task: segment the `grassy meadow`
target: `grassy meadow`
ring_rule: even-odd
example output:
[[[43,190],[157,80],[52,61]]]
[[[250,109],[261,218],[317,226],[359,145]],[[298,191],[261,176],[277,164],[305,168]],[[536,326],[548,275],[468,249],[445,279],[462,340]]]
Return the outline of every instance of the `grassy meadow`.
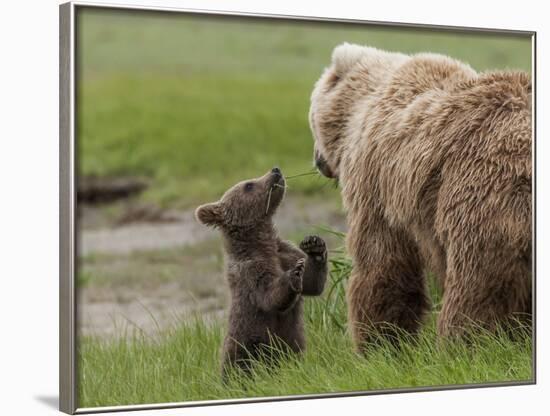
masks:
[[[237,375],[226,385],[220,381],[219,351],[223,336],[223,327],[217,324],[207,327],[199,320],[192,323],[187,322],[158,339],[152,340],[138,334],[129,341],[122,339],[109,343],[98,339],[85,340],[77,355],[80,361],[79,406],[86,407],[224,399],[252,398],[325,393],[371,391],[386,389],[518,381],[528,382],[532,379],[531,342],[527,336],[513,343],[504,335],[478,335],[473,346],[457,343],[443,347],[438,345],[433,325],[424,330],[418,343],[404,342],[399,350],[386,343],[371,349],[366,358],[354,353],[349,337],[331,325],[324,327],[316,320],[308,324],[308,349],[303,357],[288,357],[275,372],[261,365],[256,367],[253,379],[242,379]]]
[[[436,336],[435,321],[439,306],[439,294],[435,285],[429,285],[434,306],[419,337],[415,340],[403,334],[399,349],[385,340],[369,349],[365,357],[355,353],[346,327],[346,311],[344,297],[344,287],[351,265],[345,257],[334,257],[331,262],[331,275],[323,299],[306,299],[305,309],[308,347],[304,355],[287,357],[276,371],[257,362],[252,378],[244,378],[235,372],[227,384],[222,384],[220,374],[220,346],[223,340],[224,324],[219,322],[206,323],[200,318],[182,323],[151,338],[134,328],[128,328],[128,337],[108,341],[90,337],[81,338],[78,354],[79,364],[79,379],[78,388],[79,406],[86,407],[123,405],[139,403],[154,403],[281,396],[403,388],[517,381],[528,381],[532,379],[532,343],[527,331],[519,331],[512,339],[505,333],[490,334],[480,330],[471,343],[455,342],[442,343]]]
[[[465,61],[478,70],[513,68],[531,70],[531,39],[519,36],[335,24],[129,12],[80,9],[77,24],[78,41],[77,132],[80,174],[87,176],[141,176],[151,184],[137,200],[167,209],[186,210],[218,198],[229,186],[242,179],[259,176],[276,164],[289,176],[311,170],[312,142],[307,119],[310,93],[323,68],[329,64],[332,48],[345,41],[406,53],[426,51],[443,53]],[[78,407],[85,407],[371,390],[391,388],[529,380],[533,377],[531,339],[523,333],[512,340],[503,334],[479,334],[471,344],[437,342],[434,323],[440,306],[437,288],[429,286],[434,307],[418,340],[403,339],[400,351],[385,342],[362,357],[354,353],[346,326],[345,287],[351,265],[343,251],[331,251],[331,278],[322,298],[307,299],[305,307],[308,348],[303,358],[289,357],[275,373],[257,365],[254,380],[233,380],[228,386],[220,383],[219,354],[225,321],[184,320],[170,328],[159,329],[153,336],[135,327],[121,328],[119,337],[107,338],[87,335],[78,337]],[[193,276],[197,269],[178,272],[186,267],[184,256],[218,253],[209,241],[200,246],[161,252],[129,254],[125,260],[132,267],[123,269],[120,255],[91,255],[83,260],[78,286],[113,290],[114,270],[121,275],[120,292],[130,283],[146,292],[154,279]],[[305,176],[290,182],[288,197],[339,200],[339,191],[317,176]],[[220,258],[214,256],[217,269],[221,274]],[[201,269],[212,273],[210,262]]]

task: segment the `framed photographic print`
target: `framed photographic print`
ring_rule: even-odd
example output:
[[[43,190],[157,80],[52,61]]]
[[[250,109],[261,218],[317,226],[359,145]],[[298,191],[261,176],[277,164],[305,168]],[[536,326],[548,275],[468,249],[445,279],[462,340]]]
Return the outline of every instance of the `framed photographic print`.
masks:
[[[67,413],[127,410],[526,384],[535,383],[534,319],[535,285],[534,195],[535,109],[535,32],[328,19],[69,2],[60,6],[60,408]]]

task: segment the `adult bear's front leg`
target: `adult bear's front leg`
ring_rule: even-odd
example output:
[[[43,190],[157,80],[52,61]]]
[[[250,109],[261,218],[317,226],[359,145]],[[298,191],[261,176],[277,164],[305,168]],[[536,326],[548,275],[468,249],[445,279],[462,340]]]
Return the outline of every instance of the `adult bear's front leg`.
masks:
[[[375,341],[377,336],[384,336],[394,339],[399,329],[411,333],[416,333],[429,304],[420,260],[416,246],[406,235],[389,227],[380,221],[376,224],[368,224],[358,228],[350,227],[347,244],[353,261],[353,268],[347,290],[348,316],[354,343],[357,350],[363,352],[366,344]]]

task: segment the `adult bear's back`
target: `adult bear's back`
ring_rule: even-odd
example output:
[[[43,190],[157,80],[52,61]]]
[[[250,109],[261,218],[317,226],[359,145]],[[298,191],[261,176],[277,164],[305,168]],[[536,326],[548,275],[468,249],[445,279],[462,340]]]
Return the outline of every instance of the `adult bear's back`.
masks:
[[[487,234],[487,239],[524,252],[530,251],[531,241],[531,189],[532,173],[531,86],[530,78],[522,72],[494,72],[482,74],[476,79],[457,86],[456,90],[449,94],[447,101],[448,116],[456,114],[455,118],[448,118],[446,137],[448,145],[441,171],[442,183],[435,221],[435,229],[443,236],[464,231],[464,227],[472,228],[478,234]]]

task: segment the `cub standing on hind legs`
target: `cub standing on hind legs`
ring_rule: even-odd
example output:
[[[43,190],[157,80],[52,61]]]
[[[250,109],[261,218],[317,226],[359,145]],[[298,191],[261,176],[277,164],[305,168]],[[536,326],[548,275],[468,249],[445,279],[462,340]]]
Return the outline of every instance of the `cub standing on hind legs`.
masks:
[[[231,295],[228,331],[224,340],[222,366],[222,375],[225,379],[230,366],[236,366],[249,373],[251,360],[271,355],[274,340],[277,347],[290,352],[299,353],[305,349],[302,295],[317,296],[323,292],[327,274],[327,254],[325,242],[318,236],[307,236],[297,249],[292,243],[279,239],[272,219],[285,194],[285,180],[279,168],[274,168],[261,178],[240,182],[228,190],[218,202],[202,205],[196,211],[196,217],[201,223],[219,228],[222,233],[226,253],[225,272]]]

